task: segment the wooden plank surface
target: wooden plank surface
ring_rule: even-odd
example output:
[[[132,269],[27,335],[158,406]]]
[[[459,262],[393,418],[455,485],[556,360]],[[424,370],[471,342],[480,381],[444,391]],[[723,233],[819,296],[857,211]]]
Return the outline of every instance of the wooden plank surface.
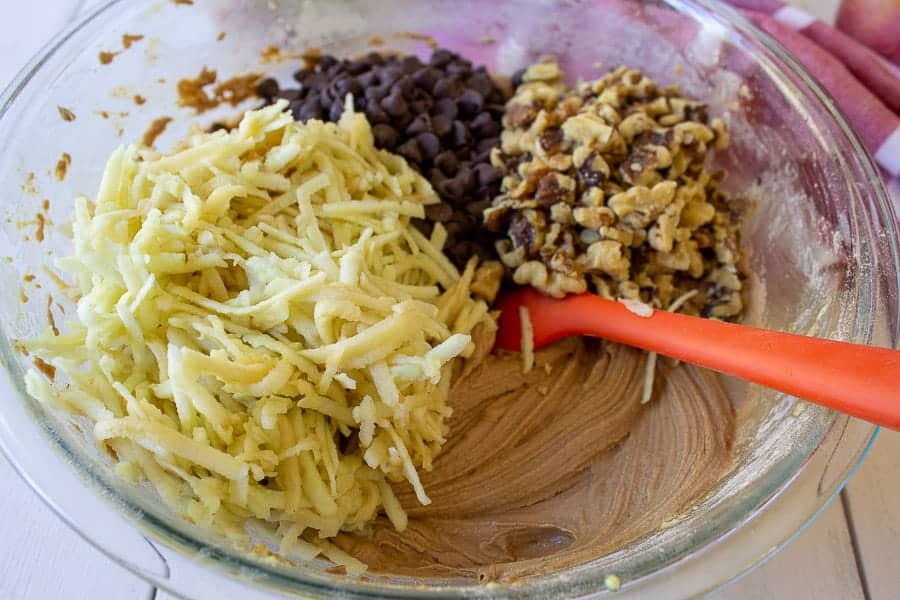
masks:
[[[900,598],[900,433],[882,430],[870,454],[844,492],[860,561],[869,596],[873,600],[884,600]]]
[[[808,529],[778,554],[760,567],[721,592],[718,597],[722,600],[764,600],[776,598],[795,600],[821,600],[826,599],[861,600],[865,597],[857,569],[853,550],[842,504],[837,498]]]
[[[0,596],[3,600],[102,599],[142,600],[152,598],[153,587],[110,560],[87,543],[57,517],[15,472],[10,464],[0,454],[0,480],[4,492],[0,496],[0,527]]]

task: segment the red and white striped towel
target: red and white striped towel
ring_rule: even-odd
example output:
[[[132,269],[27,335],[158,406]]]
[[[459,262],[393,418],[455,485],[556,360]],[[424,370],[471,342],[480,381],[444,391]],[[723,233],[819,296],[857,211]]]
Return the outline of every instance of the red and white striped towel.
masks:
[[[877,16],[888,21],[877,24],[869,20],[867,32],[872,32],[877,26],[888,33],[888,45],[881,44],[888,58],[881,56],[853,37],[818,20],[801,9],[783,4],[777,0],[727,0],[731,5],[739,9],[749,19],[784,45],[818,80],[835,99],[881,168],[894,201],[895,210],[900,214],[900,92],[900,66],[891,62],[889,58],[897,59],[899,38],[891,40],[891,33],[900,29],[900,3],[883,0],[884,9]],[[838,24],[853,24],[854,5],[871,4],[869,0],[845,0],[838,18]]]

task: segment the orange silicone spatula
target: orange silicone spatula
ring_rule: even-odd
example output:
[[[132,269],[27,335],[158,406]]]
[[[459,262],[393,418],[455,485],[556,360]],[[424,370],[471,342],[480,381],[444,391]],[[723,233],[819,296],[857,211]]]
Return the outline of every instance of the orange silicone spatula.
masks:
[[[496,305],[501,311],[495,348],[519,351],[521,339],[520,307],[527,307],[534,332],[534,347],[538,348],[561,338],[578,335],[594,336],[655,352],[757,383],[895,430],[900,430],[900,351],[853,344],[767,330],[658,310],[648,317],[640,316],[621,303],[590,294],[572,295],[562,299],[550,298],[530,288],[520,288],[501,297]]]

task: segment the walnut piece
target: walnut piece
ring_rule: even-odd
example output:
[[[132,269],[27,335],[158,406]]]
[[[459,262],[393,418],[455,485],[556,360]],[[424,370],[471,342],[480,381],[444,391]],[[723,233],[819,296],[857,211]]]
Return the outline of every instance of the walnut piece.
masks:
[[[693,314],[730,319],[739,317],[743,307],[741,296],[744,277],[738,266],[742,260],[735,207],[720,187],[722,176],[710,171],[706,161],[711,151],[725,149],[730,139],[726,123],[720,118],[709,119],[706,104],[683,96],[678,85],[662,87],[636,70],[621,66],[593,81],[581,82],[572,90],[562,83],[563,73],[551,57],[528,67],[505,111],[499,147],[490,151],[491,164],[502,171],[501,193],[484,212],[485,227],[508,235],[495,245],[501,262],[491,267],[491,287],[503,266],[517,284],[533,286],[554,297],[589,289],[606,297],[629,298],[663,310],[687,291],[699,291],[681,310]]]

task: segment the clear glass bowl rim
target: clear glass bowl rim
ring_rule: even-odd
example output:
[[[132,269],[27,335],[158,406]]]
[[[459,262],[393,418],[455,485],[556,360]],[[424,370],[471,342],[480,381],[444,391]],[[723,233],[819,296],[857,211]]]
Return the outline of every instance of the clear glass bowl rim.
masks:
[[[411,592],[392,588],[357,587],[322,578],[286,575],[284,571],[269,569],[261,562],[249,560],[239,553],[210,547],[132,504],[87,467],[71,449],[48,433],[47,438],[77,471],[81,479],[96,493],[114,498],[119,510],[133,525],[173,547],[206,555],[206,564],[221,572],[241,571],[243,579],[249,573],[261,583],[278,590],[290,589],[313,594],[334,592],[340,589],[347,597],[375,597],[387,593],[408,597],[449,597],[446,590],[417,589]],[[892,265],[892,273],[900,284],[900,252],[897,241],[897,220],[878,170],[871,157],[833,99],[791,54],[776,40],[755,26],[734,8],[714,0],[660,0],[665,4],[683,12],[703,11],[728,24],[732,33],[760,46],[756,48],[757,58],[767,63],[770,69],[782,77],[788,74],[796,78],[809,96],[828,114],[850,147],[874,199],[874,208],[880,220],[889,226],[891,256],[882,258]],[[703,594],[711,593],[760,565],[797,536],[822,512],[844,487],[870,450],[879,428],[841,416],[835,419],[825,437],[842,427],[858,425],[863,442],[854,450],[843,474],[801,520],[797,528],[785,532],[768,547],[768,551],[740,571],[718,575],[714,581],[697,592]],[[0,118],[4,117],[27,84],[49,58],[53,55],[74,35],[98,19],[127,4],[127,0],[109,0],[61,32],[43,47],[16,76],[0,96]],[[5,426],[0,428],[0,448],[19,474],[47,505],[84,539],[116,562],[152,583],[178,594],[171,582],[143,571],[118,556],[60,510],[61,500],[51,496],[23,469],[19,454],[22,450],[10,445]],[[778,498],[786,493],[806,467],[802,467],[783,482],[772,496],[757,503],[756,508],[724,533],[696,548],[693,552],[661,567],[646,578],[675,569],[683,562],[722,542],[769,507]],[[4,335],[0,341],[4,370],[10,375],[7,363],[13,354],[8,340]],[[856,322],[854,329],[857,335],[865,337],[872,326]],[[598,590],[602,589],[602,575],[591,574]],[[39,412],[32,410],[32,416],[39,421]],[[493,595],[482,588],[478,595]],[[898,307],[892,304],[888,308],[898,311]]]

